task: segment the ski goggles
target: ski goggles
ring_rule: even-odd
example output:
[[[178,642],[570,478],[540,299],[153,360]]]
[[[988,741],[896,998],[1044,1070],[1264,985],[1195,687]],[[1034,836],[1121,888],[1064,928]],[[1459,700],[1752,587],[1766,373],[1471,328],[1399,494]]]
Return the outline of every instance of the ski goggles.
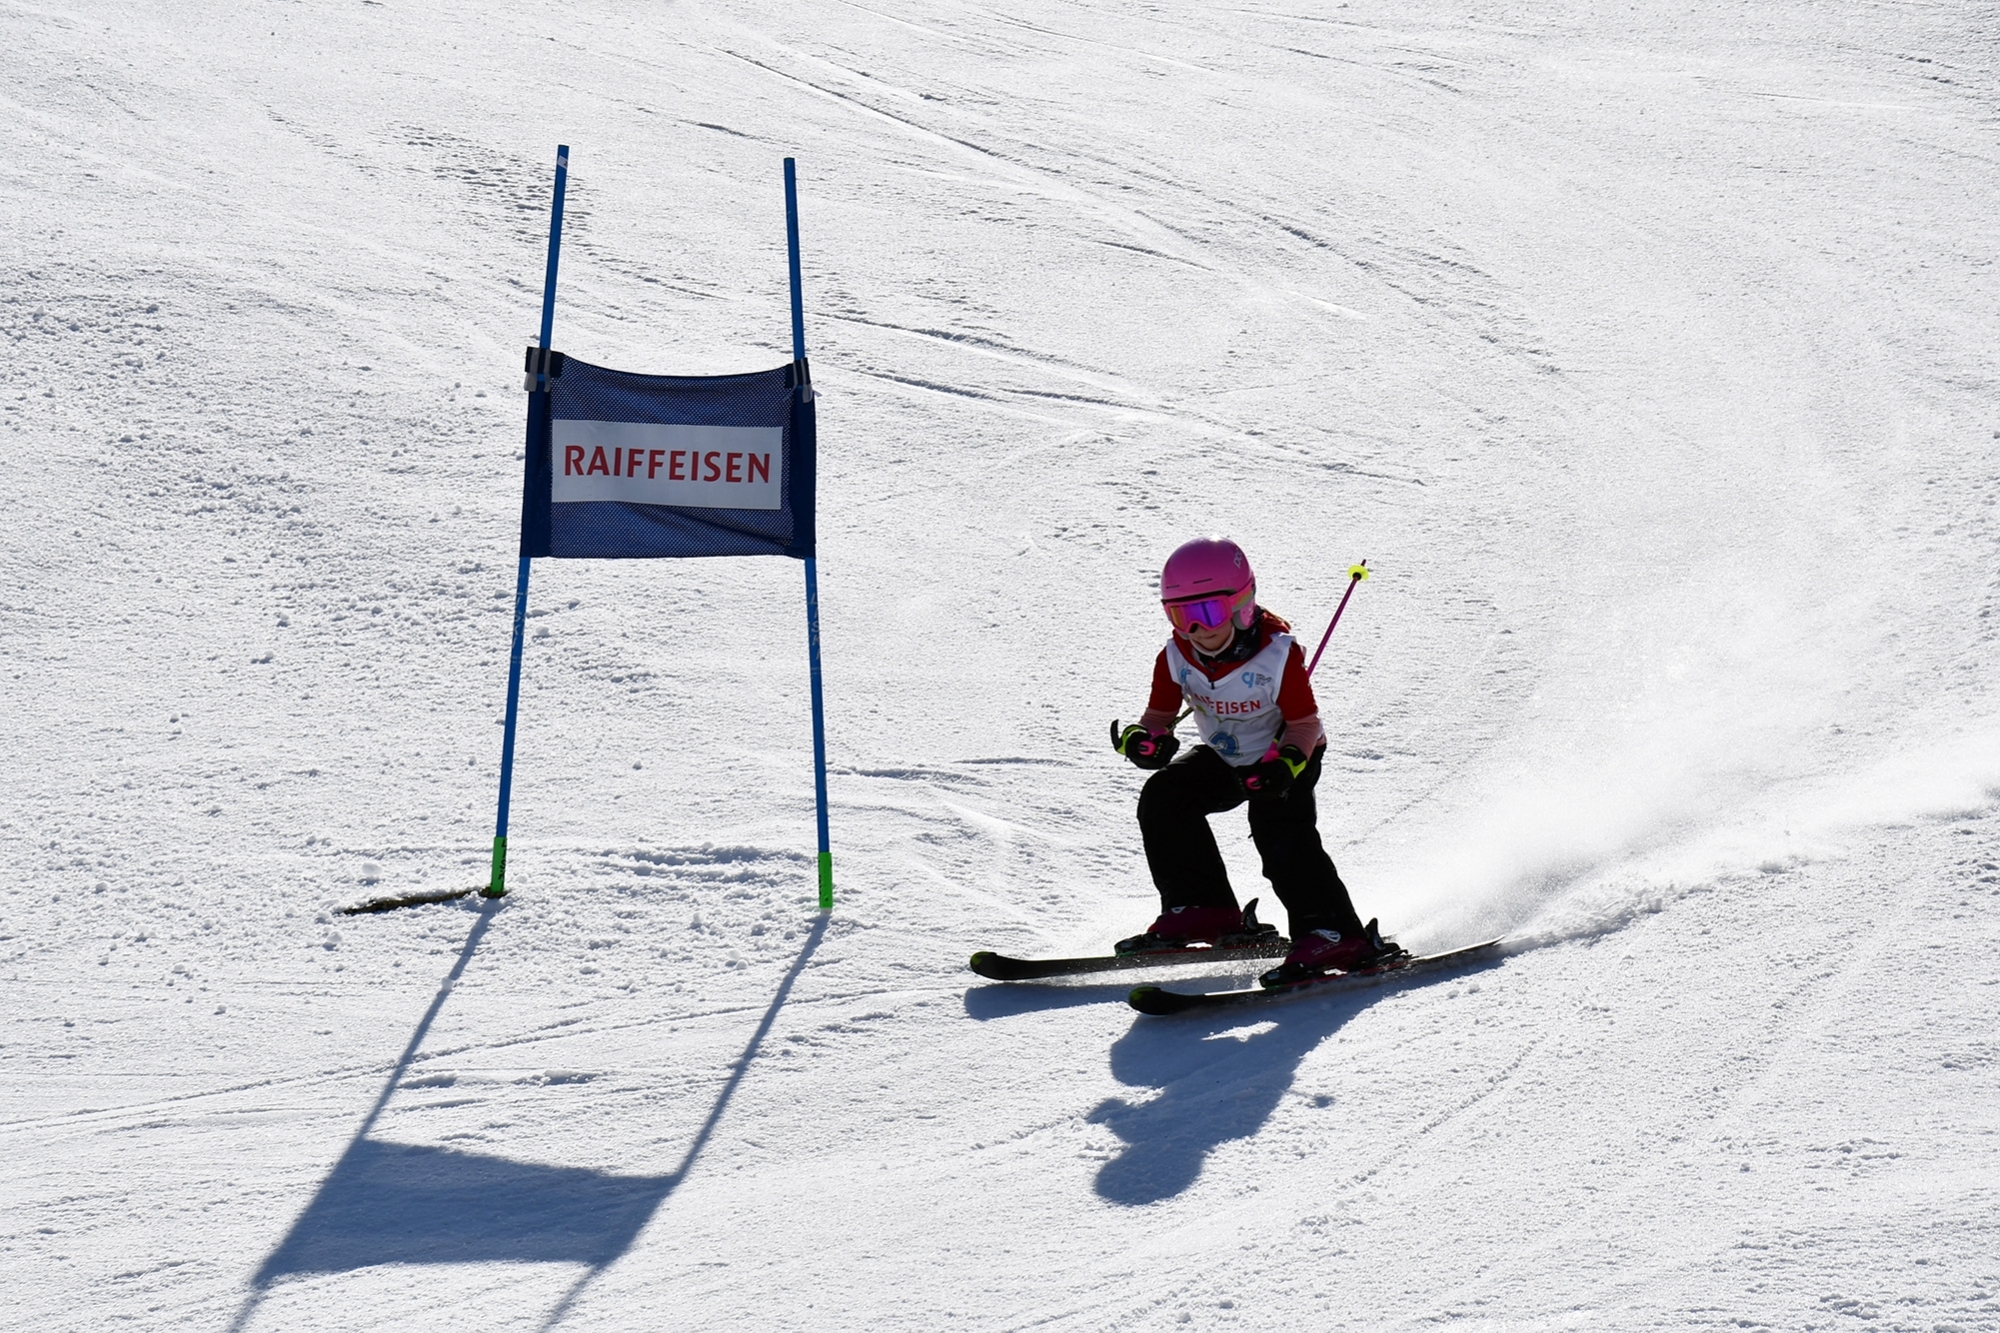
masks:
[[[1181,634],[1191,633],[1196,627],[1213,629],[1230,622],[1235,613],[1254,598],[1254,587],[1220,596],[1165,603],[1164,608],[1172,626]]]

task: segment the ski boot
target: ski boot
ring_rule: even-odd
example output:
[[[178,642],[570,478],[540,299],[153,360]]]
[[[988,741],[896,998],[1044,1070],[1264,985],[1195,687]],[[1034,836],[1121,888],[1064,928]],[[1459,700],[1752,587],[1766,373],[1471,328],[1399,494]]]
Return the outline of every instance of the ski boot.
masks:
[[[1205,943],[1220,948],[1239,948],[1272,942],[1280,938],[1275,927],[1258,921],[1256,915],[1257,900],[1253,899],[1241,912],[1233,907],[1181,907],[1165,911],[1144,933],[1119,941],[1113,951],[1121,955],[1175,950]]]
[[[1360,933],[1344,935],[1333,929],[1317,929],[1305,932],[1294,945],[1281,965],[1261,975],[1260,984],[1269,990],[1335,972],[1351,972],[1388,963],[1406,955],[1406,951],[1380,935],[1377,920],[1371,919]]]

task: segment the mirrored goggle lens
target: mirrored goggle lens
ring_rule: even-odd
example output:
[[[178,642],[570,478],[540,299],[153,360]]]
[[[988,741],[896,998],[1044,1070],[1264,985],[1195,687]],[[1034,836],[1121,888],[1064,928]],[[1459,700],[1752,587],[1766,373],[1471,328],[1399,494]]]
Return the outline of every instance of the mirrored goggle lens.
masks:
[[[1166,609],[1171,622],[1178,631],[1186,632],[1197,626],[1213,629],[1222,625],[1230,618],[1231,610],[1227,599],[1219,598],[1209,598],[1200,600],[1167,604]]]

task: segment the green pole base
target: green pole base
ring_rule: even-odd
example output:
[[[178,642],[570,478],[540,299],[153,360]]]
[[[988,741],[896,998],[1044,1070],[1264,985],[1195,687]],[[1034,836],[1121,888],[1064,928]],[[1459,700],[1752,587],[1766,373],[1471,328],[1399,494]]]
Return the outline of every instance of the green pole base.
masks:
[[[818,859],[819,910],[830,911],[833,905],[832,857],[830,852],[820,852]]]
[[[493,847],[491,875],[489,883],[481,892],[482,896],[488,898],[500,898],[507,894],[505,883],[506,853],[506,837],[496,836]]]

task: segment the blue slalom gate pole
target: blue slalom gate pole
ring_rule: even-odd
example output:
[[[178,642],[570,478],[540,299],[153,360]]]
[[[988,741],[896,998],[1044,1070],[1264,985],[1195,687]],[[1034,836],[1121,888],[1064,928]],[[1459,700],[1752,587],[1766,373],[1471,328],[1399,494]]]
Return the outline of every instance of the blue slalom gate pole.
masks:
[[[830,911],[833,905],[833,885],[828,812],[824,707],[820,646],[816,559],[810,555],[804,559],[813,729],[818,852],[818,904],[821,911]],[[784,159],[787,232],[794,358],[800,369],[798,392],[812,392],[805,373],[805,347],[795,158]]]
[[[817,813],[819,906],[821,910],[830,910],[833,904],[832,862],[829,837],[823,690],[819,648],[818,597],[815,558],[806,557],[805,572],[812,704],[813,708],[816,809]]]
[[[505,896],[506,849],[531,560],[524,553],[519,560],[496,826],[489,883],[481,894],[489,899]],[[539,342],[540,351],[547,353],[551,342],[563,208],[566,183],[568,146],[559,144],[556,164],[552,211]],[[529,444],[525,457],[533,458],[532,440],[536,411],[547,412],[548,369],[545,355],[536,369],[531,395],[529,413]],[[524,492],[535,484],[533,476],[524,478]]]

